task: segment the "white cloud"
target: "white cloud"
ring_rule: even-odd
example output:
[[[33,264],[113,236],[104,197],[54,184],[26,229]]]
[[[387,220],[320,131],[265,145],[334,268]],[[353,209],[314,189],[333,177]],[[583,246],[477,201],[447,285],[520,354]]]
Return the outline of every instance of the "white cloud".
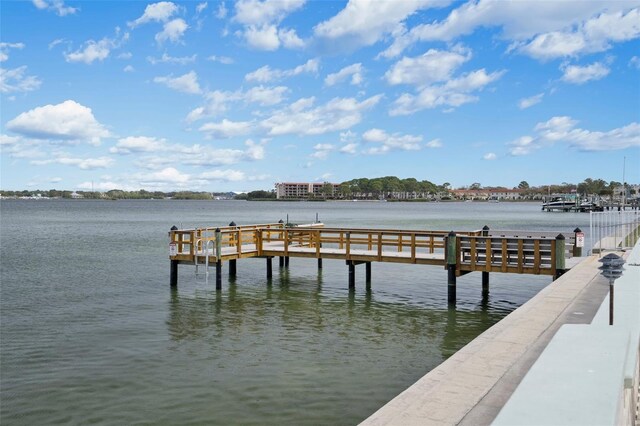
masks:
[[[135,70],[134,66],[128,65],[123,68],[124,73],[125,72],[134,72]]]
[[[269,87],[265,87],[261,85],[252,88],[245,92],[244,98],[247,102],[256,103],[262,106],[269,106],[278,104],[282,102],[286,94],[289,90],[286,86]]]
[[[85,170],[91,170],[103,168],[107,168],[113,165],[114,161],[113,159],[108,157],[90,158],[78,158],[62,156],[56,158],[44,160],[34,160],[30,162],[33,165],[39,165],[58,164],[72,166]]]
[[[635,122],[606,132],[585,130],[577,127],[577,121],[567,116],[556,116],[545,122],[538,123],[534,129],[537,133],[535,137],[529,136],[523,136],[508,144],[510,154],[516,156],[529,154],[543,147],[557,143],[564,143],[581,151],[603,151],[623,149],[634,147],[640,147],[640,124]]]
[[[207,58],[207,60],[215,62],[217,62],[228,65],[234,63],[234,61],[232,58],[224,56],[220,56],[212,55]]]
[[[420,144],[423,140],[422,136],[402,135],[400,133],[388,134],[383,130],[374,128],[363,133],[362,140],[366,143],[377,143],[381,145],[370,148],[365,151],[366,154],[382,154],[394,150],[415,151],[421,149]]]
[[[130,136],[132,137],[120,138],[114,147],[110,148],[109,152],[116,154],[130,154],[135,153],[156,152],[169,150],[169,146],[165,139],[158,139],[153,137],[137,136],[138,137]]]
[[[134,174],[133,178],[141,183],[142,186],[147,187],[153,187],[162,186],[166,184],[176,185],[178,187],[184,187],[189,184],[191,180],[191,175],[179,172],[175,167],[166,167],[156,172],[148,173],[142,173]]]
[[[165,1],[147,5],[142,16],[134,21],[127,24],[132,28],[150,22],[166,22],[180,9],[174,3]]]
[[[640,69],[640,57],[636,56],[634,56],[630,59],[629,64],[629,66],[638,69]]]
[[[602,79],[609,74],[610,70],[607,66],[599,62],[592,63],[594,64],[583,66],[574,65],[566,66],[562,66],[561,68],[564,72],[562,79],[563,81],[574,84],[583,84],[589,81]]]
[[[313,158],[324,160],[328,157],[329,153],[335,150],[335,146],[331,144],[317,144],[313,147],[315,153],[311,154],[312,159]]]
[[[148,62],[154,65],[160,63],[168,63],[175,64],[184,65],[195,62],[197,58],[197,53],[190,56],[178,57],[173,57],[169,55],[165,52],[160,58],[149,56],[146,58]]]
[[[0,68],[0,93],[24,92],[36,90],[40,87],[41,81],[35,76],[25,75],[27,70],[27,66],[23,66],[13,69],[8,69]]]
[[[278,26],[284,18],[304,5],[305,0],[238,0],[235,5],[236,13],[233,20],[244,26],[244,30],[239,32],[245,39],[249,46],[262,50],[276,50],[282,45],[287,48],[298,48],[304,46],[304,42],[299,38],[293,29],[279,29]]]
[[[451,2],[446,0],[436,1],[407,0],[399,1],[381,1],[373,2],[365,0],[350,0],[342,11],[328,20],[320,23],[314,27],[314,34],[320,41],[339,49],[351,49],[359,47],[372,45],[387,35],[398,31],[403,21],[412,14],[420,9],[437,6],[443,6]]]
[[[59,16],[64,16],[76,13],[79,9],[74,7],[66,6],[62,0],[33,0],[32,2],[38,9],[45,10],[52,10]]]
[[[346,154],[356,154],[359,146],[359,144],[355,143],[349,143],[340,148],[340,152]]]
[[[391,116],[402,115],[408,115],[424,109],[434,108],[440,106],[457,107],[464,104],[477,101],[479,98],[471,93],[482,90],[485,86],[501,78],[505,71],[499,71],[488,74],[483,68],[463,75],[448,81],[444,84],[425,87],[416,95],[405,93],[394,101],[394,106],[389,112]]]
[[[518,104],[519,109],[525,109],[537,104],[541,102],[544,96],[544,93],[540,93],[530,97],[521,99],[520,100]]]
[[[362,82],[362,67],[361,63],[356,63],[343,68],[337,72],[328,75],[325,79],[325,86],[332,86],[338,83],[343,81],[348,78],[351,77],[350,83],[353,85],[360,85]]]
[[[294,76],[304,73],[310,73],[315,74],[318,72],[319,64],[319,59],[309,59],[307,62],[292,69],[280,70],[282,69],[272,69],[268,64],[252,72],[245,75],[245,81],[268,82]]]
[[[22,49],[25,47],[24,43],[12,43],[0,42],[0,62],[3,62],[9,59],[8,52],[11,49]]]
[[[68,100],[56,105],[45,105],[22,113],[5,125],[7,129],[22,135],[38,139],[64,140],[71,141],[86,141],[97,146],[102,138],[111,136],[109,131],[95,119],[91,109],[72,100]]]
[[[354,98],[335,98],[321,106],[313,107],[316,98],[306,98],[300,99],[289,106],[275,113],[260,123],[261,127],[271,136],[290,134],[307,135],[318,135],[334,131],[345,130],[359,123],[362,118],[362,112],[371,108],[378,103],[383,95],[376,95],[359,102]]]
[[[235,122],[224,119],[218,123],[207,123],[201,126],[198,130],[206,133],[208,138],[217,139],[225,139],[227,138],[245,135],[251,133],[254,126],[254,122]]]
[[[95,61],[102,61],[108,57],[111,51],[116,46],[113,40],[106,38],[104,38],[97,42],[93,40],[86,41],[83,47],[74,52],[64,53],[65,58],[67,62],[83,62],[86,64],[91,64]]]
[[[208,3],[206,2],[201,2],[203,3],[199,3],[196,7],[196,13],[199,14],[203,11],[208,7]]]
[[[185,21],[181,18],[177,18],[164,24],[162,32],[156,34],[155,39],[158,44],[162,44],[166,41],[170,41],[173,43],[178,43],[186,31],[189,27]]]
[[[483,154],[483,159],[486,160],[491,161],[497,159],[497,157],[495,153],[488,153],[484,155]]]
[[[440,139],[434,139],[428,142],[427,142],[425,146],[428,148],[433,148],[431,149],[437,148],[441,148],[443,145]]]
[[[398,34],[390,47],[381,54],[385,57],[394,57],[413,44],[420,41],[451,41],[461,36],[470,34],[480,27],[500,27],[501,31],[498,36],[514,42],[511,47],[538,59],[548,59],[606,50],[610,47],[610,43],[630,40],[638,37],[640,28],[638,16],[637,2],[583,1],[560,1],[552,2],[526,1],[505,2],[500,0],[478,0],[468,2],[453,10],[445,20],[416,25],[409,31]]]
[[[454,71],[458,69],[461,65],[470,60],[472,55],[470,50],[460,46],[455,46],[452,51],[443,51],[435,49],[430,49],[421,56],[413,58],[408,57],[404,57],[395,64],[390,70],[385,73],[385,77],[388,83],[392,85],[405,84],[411,84],[421,86],[450,79]]]
[[[161,77],[155,77],[153,81],[157,83],[165,84],[169,88],[182,92],[192,94],[200,94],[201,90],[198,83],[198,79],[197,75],[194,70],[190,72],[181,76],[175,78],[171,76]]]
[[[225,170],[215,170],[203,173],[199,175],[199,178],[207,180],[216,181],[231,182],[235,182],[248,180],[244,172],[236,170],[229,169]]]
[[[227,15],[227,11],[224,0],[219,4],[216,14],[216,17],[219,19],[224,19]]]

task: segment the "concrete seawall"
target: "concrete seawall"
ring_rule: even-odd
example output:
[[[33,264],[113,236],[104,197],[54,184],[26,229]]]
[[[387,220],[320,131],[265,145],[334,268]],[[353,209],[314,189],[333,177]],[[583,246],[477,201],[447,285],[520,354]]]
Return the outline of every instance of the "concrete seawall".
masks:
[[[608,281],[600,275],[598,255],[585,258],[559,279],[550,284],[529,301],[482,334],[361,423],[367,425],[478,425],[491,424],[559,329],[566,324],[590,324],[608,293]]]

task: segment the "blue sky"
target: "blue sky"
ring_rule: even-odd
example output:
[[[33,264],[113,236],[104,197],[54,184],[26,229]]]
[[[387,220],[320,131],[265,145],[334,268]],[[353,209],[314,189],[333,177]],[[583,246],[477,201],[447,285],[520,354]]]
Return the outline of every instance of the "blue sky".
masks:
[[[471,184],[517,186],[523,179],[534,185],[581,181],[588,177],[621,181],[626,163],[626,181],[640,184],[640,1],[514,1],[498,0],[362,1],[246,0],[219,2],[180,2],[31,0],[0,3],[1,189],[138,190],[247,190],[272,188],[275,181],[343,181],[361,177],[398,176],[462,186]]]

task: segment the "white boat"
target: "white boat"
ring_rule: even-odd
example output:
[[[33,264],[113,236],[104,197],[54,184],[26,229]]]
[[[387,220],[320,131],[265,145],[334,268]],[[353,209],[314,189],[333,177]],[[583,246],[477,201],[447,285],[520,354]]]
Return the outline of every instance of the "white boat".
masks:
[[[575,194],[563,194],[559,195],[555,195],[550,197],[548,201],[544,201],[542,206],[542,210],[551,211],[555,210],[564,211],[569,211],[577,207],[577,199]]]

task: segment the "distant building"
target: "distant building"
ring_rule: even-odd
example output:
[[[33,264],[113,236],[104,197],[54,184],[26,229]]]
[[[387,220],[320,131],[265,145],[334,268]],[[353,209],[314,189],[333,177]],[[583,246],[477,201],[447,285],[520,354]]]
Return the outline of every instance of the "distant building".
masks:
[[[316,183],[302,183],[286,182],[284,183],[276,183],[275,186],[277,199],[292,198],[309,198],[310,196],[319,197],[323,197],[322,189],[326,183],[314,182]],[[331,196],[333,197],[339,192],[340,184],[331,183],[333,189]]]
[[[80,199],[85,197],[81,194],[76,193],[78,192],[75,192],[75,191],[71,193],[71,198],[74,199]]]

